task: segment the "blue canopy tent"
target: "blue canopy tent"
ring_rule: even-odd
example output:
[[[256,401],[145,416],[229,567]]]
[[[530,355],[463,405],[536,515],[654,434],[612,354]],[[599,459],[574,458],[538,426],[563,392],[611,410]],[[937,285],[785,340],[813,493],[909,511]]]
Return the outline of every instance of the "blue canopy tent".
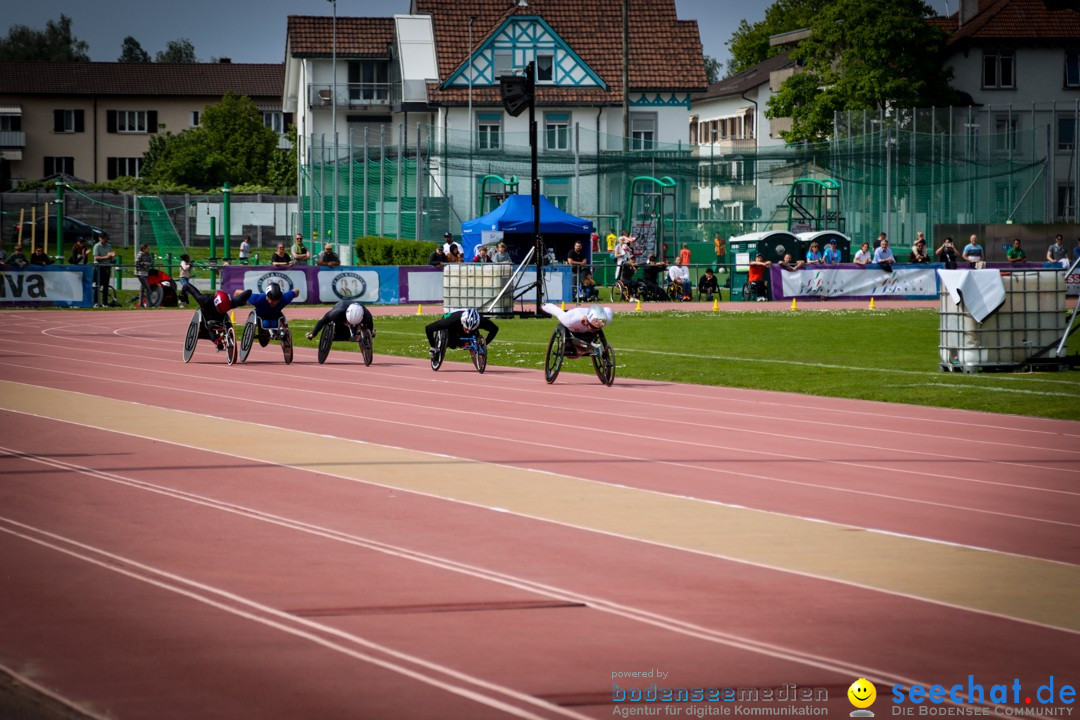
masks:
[[[520,262],[534,244],[533,209],[530,195],[511,195],[496,209],[486,215],[462,223],[462,244],[464,255],[467,261],[474,257],[476,248],[483,241],[482,232],[501,231],[509,252],[515,263]],[[540,226],[546,247],[553,249],[558,260],[563,261],[575,242],[580,241],[587,254],[591,252],[589,239],[594,227],[591,221],[576,217],[559,209],[545,197],[540,195]]]

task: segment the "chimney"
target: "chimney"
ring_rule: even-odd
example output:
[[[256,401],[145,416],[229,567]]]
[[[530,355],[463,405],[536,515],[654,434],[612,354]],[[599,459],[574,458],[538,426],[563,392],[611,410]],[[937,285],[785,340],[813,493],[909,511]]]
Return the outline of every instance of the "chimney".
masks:
[[[958,25],[961,27],[972,20],[978,13],[981,5],[980,0],[959,0]]]
[[[222,57],[217,60],[221,64],[231,64],[231,58],[227,57]]]

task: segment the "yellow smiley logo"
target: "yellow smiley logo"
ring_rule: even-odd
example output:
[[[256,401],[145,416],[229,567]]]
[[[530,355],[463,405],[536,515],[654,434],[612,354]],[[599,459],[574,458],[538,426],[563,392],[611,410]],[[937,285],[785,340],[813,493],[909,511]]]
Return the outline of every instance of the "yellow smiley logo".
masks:
[[[872,683],[864,678],[860,678],[853,683],[848,689],[848,696],[849,700],[854,707],[862,709],[870,707],[876,701],[876,688]]]

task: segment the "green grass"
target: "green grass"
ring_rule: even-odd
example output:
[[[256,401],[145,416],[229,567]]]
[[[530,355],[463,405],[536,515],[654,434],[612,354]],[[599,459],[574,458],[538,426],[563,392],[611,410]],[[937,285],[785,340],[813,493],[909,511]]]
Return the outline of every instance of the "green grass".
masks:
[[[938,364],[938,312],[930,309],[696,313],[682,312],[644,313],[618,312],[606,335],[616,350],[618,379],[635,378],[782,391],[1053,418],[1080,419],[1080,372],[1006,373],[965,374],[940,372]],[[490,349],[489,364],[541,369],[555,320],[499,320],[500,334]],[[426,359],[427,345],[423,328],[433,318],[407,315],[376,317],[376,353]],[[298,345],[315,346],[302,337],[314,323],[298,320],[292,323]],[[565,362],[563,372],[594,373],[587,359]],[[467,361],[465,352],[450,351],[448,360]],[[352,348],[346,343],[336,343],[334,353]]]

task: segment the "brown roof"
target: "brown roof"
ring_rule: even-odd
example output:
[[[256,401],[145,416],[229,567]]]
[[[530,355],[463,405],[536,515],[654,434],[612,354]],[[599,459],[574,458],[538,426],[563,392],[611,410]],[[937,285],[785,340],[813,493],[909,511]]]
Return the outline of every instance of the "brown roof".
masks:
[[[223,96],[230,90],[249,97],[281,97],[284,84],[284,64],[182,63],[35,62],[0,62],[0,93],[32,95],[174,95]]]
[[[795,66],[795,61],[789,59],[787,52],[782,52],[753,66],[709,86],[705,92],[692,95],[692,102],[740,94],[770,81],[770,75],[773,71]]]
[[[1076,42],[1080,39],[1080,13],[1074,4],[1055,0],[981,0],[979,12],[970,20],[957,28],[946,43],[951,46],[973,41],[980,42],[1000,40],[1037,42],[1042,40]],[[955,15],[949,18],[954,21]]]
[[[394,38],[394,19],[389,17],[338,17],[336,23],[336,44],[338,57],[387,57],[389,48]],[[333,53],[334,19],[328,16],[288,16],[287,33],[288,52],[297,57],[330,58]]]
[[[622,0],[529,0],[525,7],[503,0],[413,0],[413,12],[432,15],[441,81],[445,80],[467,61],[469,47],[468,18],[473,15],[473,49],[479,48],[508,18],[516,15],[541,17],[604,82],[608,88],[555,88],[545,86],[540,93],[539,104],[561,104],[579,102],[594,104],[620,104],[622,96]],[[631,91],[700,91],[707,87],[697,21],[678,21],[674,0],[630,0],[630,55],[629,84]],[[433,86],[428,95],[434,104],[466,104],[468,99],[468,88],[440,88]],[[498,87],[473,87],[473,103],[500,103]]]

